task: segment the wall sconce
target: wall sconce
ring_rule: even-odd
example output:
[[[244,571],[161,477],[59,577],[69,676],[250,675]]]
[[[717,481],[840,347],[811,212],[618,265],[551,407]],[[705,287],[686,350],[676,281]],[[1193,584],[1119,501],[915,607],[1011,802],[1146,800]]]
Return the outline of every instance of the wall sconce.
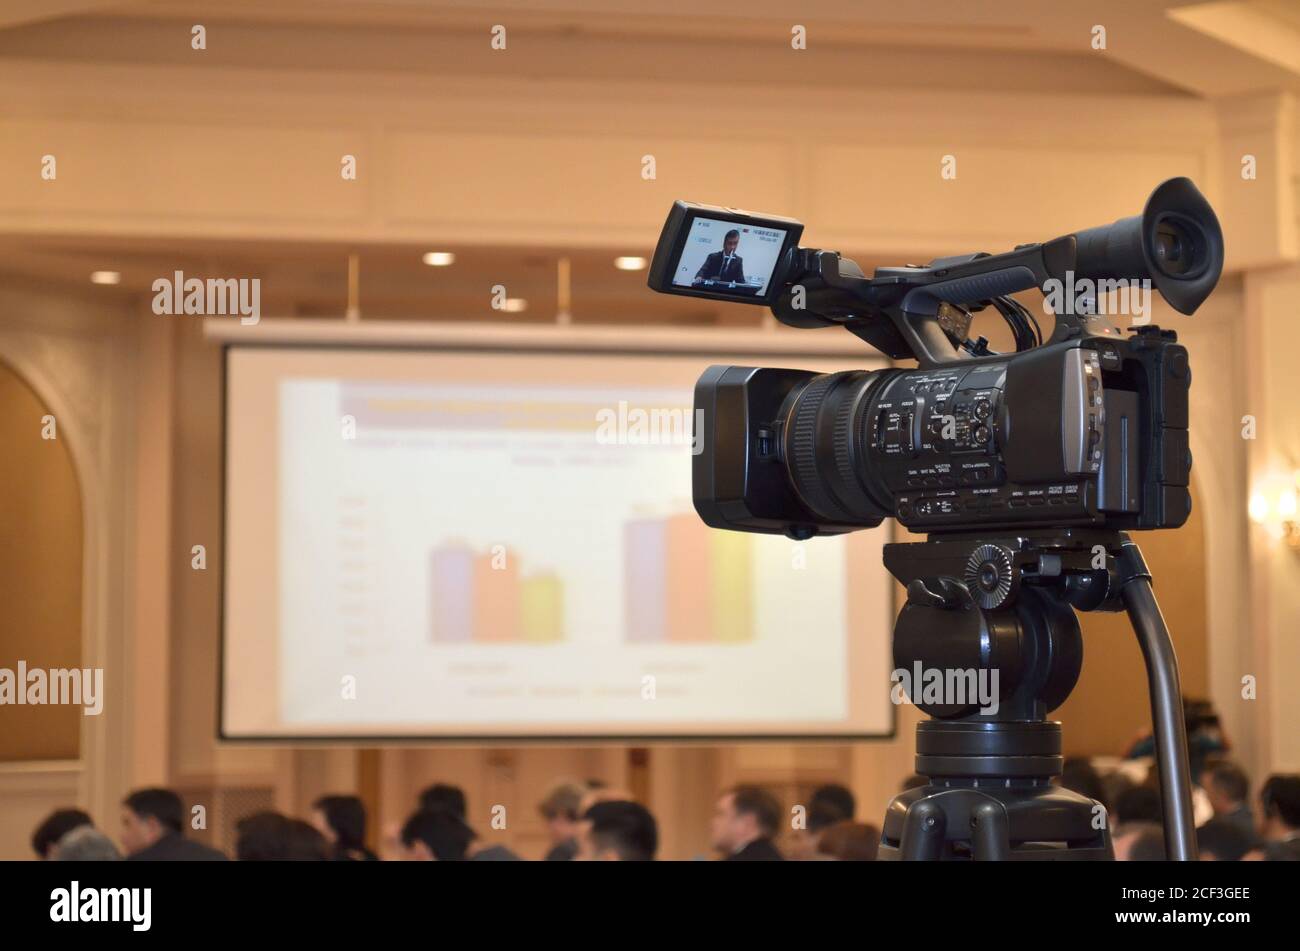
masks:
[[[1270,536],[1279,540],[1285,540],[1292,549],[1300,550],[1300,500],[1296,490],[1300,483],[1300,471],[1287,476],[1274,476],[1265,479],[1249,497],[1248,511],[1250,519],[1265,528]]]

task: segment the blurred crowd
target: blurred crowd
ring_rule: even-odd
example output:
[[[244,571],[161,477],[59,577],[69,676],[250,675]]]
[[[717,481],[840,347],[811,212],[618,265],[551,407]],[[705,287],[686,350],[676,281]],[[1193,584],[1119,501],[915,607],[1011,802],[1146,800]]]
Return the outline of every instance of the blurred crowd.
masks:
[[[232,857],[188,835],[188,814],[180,796],[170,789],[150,788],[134,791],[122,801],[116,841],[99,828],[85,812],[73,808],[56,811],[35,830],[31,844],[38,858],[53,860],[260,860],[373,861],[381,857],[368,846],[367,812],[355,795],[327,795],[315,800],[309,817],[297,818],[269,811],[246,816],[236,823]],[[857,820],[855,796],[844,785],[827,784],[814,790],[806,803],[786,808],[770,790],[749,784],[729,788],[717,796],[710,827],[711,847],[719,859],[874,861],[880,841],[879,828]],[[1248,775],[1231,760],[1216,758],[1201,764],[1196,794],[1197,836],[1202,860],[1300,860],[1300,775],[1270,775],[1253,796]],[[654,860],[659,852],[659,825],[649,810],[625,792],[591,781],[558,783],[537,805],[549,839],[545,860]],[[518,854],[472,827],[463,789],[441,782],[424,789],[405,823],[378,836],[384,858],[449,861],[519,860]],[[1132,768],[1100,769],[1092,760],[1067,760],[1060,783],[1105,805],[1117,860],[1158,860],[1164,857],[1161,799],[1150,768],[1140,780]],[[925,777],[913,776],[903,783],[903,790],[927,784]]]
[[[1272,774],[1254,792],[1249,774],[1233,759],[1218,718],[1209,702],[1187,699],[1184,708],[1199,851],[1203,861],[1300,860],[1300,774]],[[804,802],[786,807],[769,788],[743,784],[724,790],[716,798],[709,831],[711,848],[718,859],[747,861],[794,860],[870,861],[876,859],[881,839],[880,828],[858,820],[854,794],[844,785],[828,784],[815,788]],[[58,860],[226,860],[229,856],[187,836],[187,814],[180,795],[166,788],[135,790],[122,801],[116,842],[79,809],[58,809],[35,830],[31,844],[38,858]],[[545,860],[653,860],[659,856],[659,824],[650,811],[627,792],[590,780],[557,782],[536,805],[548,839]],[[1103,805],[1116,860],[1162,860],[1165,856],[1162,803],[1150,734],[1137,736],[1122,758],[1066,758],[1058,783]],[[235,825],[233,858],[241,861],[264,860],[372,861],[381,858],[369,846],[366,806],[356,795],[325,795],[314,801],[309,817],[297,818],[270,811],[244,816]],[[423,790],[405,822],[377,836],[382,858],[449,861],[519,860],[520,856],[496,839],[506,838],[493,808],[475,814],[491,815],[488,837],[473,826],[465,792],[456,785],[437,783]],[[914,775],[902,782],[901,793],[930,784],[926,776]]]

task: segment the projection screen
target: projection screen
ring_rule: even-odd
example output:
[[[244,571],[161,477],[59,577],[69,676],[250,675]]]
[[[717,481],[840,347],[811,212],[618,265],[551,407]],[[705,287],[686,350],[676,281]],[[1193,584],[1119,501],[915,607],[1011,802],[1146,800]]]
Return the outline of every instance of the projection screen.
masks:
[[[804,357],[415,349],[230,345],[226,349],[221,735],[225,738],[565,740],[788,737],[857,738],[892,734],[889,674],[893,587],[879,560],[888,528],[807,541],[706,529],[691,506],[690,417],[694,382],[707,363],[761,364],[831,370],[868,362]]]

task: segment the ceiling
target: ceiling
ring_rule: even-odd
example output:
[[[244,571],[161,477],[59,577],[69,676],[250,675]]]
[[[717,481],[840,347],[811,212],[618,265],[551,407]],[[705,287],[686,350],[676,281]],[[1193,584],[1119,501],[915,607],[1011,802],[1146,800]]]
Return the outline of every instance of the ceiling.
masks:
[[[1290,0],[1233,0],[1200,4],[1165,0],[1096,0],[1086,5],[1037,0],[893,2],[808,0],[792,15],[786,2],[751,0],[726,15],[726,41],[720,44],[700,4],[661,0],[650,9],[642,0],[534,0],[528,3],[418,0],[0,0],[0,62],[128,63],[145,67],[195,61],[173,37],[193,23],[204,23],[211,41],[197,68],[302,72],[348,70],[361,74],[491,75],[500,71],[502,60],[485,56],[487,30],[506,23],[514,46],[509,68],[528,78],[594,77],[611,82],[669,80],[696,46],[732,82],[772,82],[755,64],[770,63],[774,49],[787,49],[794,17],[820,51],[818,57],[790,57],[781,84],[851,95],[853,87],[927,86],[935,88],[1085,90],[1094,95],[1212,97],[1266,89],[1300,90],[1300,5]],[[0,237],[0,270],[29,280],[86,286],[92,270],[120,271],[121,285],[96,289],[110,295],[147,295],[153,278],[182,262],[188,276],[259,276],[264,314],[339,316],[346,305],[348,254],[359,256],[361,313],[399,319],[474,319],[490,315],[490,288],[510,274],[509,295],[529,301],[515,321],[554,320],[557,312],[557,273],[562,257],[571,264],[573,320],[613,322],[749,323],[761,320],[760,309],[651,295],[644,286],[645,273],[617,271],[608,250],[454,247],[456,265],[436,269],[420,263],[424,247]],[[1106,27],[1106,51],[1092,49],[1093,27]],[[623,253],[649,256],[651,247],[628,247]]]

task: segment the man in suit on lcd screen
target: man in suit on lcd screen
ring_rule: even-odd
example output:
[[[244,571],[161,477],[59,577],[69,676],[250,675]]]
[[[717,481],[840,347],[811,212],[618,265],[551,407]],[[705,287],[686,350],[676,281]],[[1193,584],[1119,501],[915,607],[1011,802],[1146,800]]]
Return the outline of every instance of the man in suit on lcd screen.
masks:
[[[711,279],[716,281],[744,283],[743,259],[736,252],[740,237],[740,232],[732,228],[724,237],[723,250],[714,252],[708,255],[695,277],[695,283]]]

